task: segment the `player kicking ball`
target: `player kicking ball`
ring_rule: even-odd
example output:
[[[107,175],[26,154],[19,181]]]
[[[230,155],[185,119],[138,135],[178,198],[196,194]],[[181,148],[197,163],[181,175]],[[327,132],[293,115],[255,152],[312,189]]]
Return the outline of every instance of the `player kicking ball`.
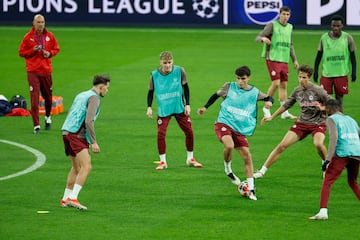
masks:
[[[257,200],[254,183],[253,172],[253,164],[248,142],[247,137],[253,134],[256,126],[257,108],[257,101],[265,101],[266,106],[271,107],[273,102],[273,98],[261,92],[260,90],[253,86],[248,84],[250,77],[250,70],[246,65],[235,69],[236,82],[226,82],[217,92],[212,95],[204,106],[196,111],[199,115],[203,115],[212,104],[221,96],[224,100],[220,106],[220,111],[215,124],[215,133],[220,142],[222,142],[224,146],[224,163],[225,173],[233,184],[239,186],[241,183],[240,179],[234,174],[231,167],[232,156],[232,152],[235,148],[244,161],[244,167],[246,178],[248,185],[248,198],[251,200]]]

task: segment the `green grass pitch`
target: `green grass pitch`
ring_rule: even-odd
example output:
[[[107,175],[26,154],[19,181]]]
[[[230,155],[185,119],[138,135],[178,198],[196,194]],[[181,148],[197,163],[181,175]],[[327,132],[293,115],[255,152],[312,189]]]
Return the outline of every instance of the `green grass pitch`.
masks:
[[[225,176],[223,168],[222,145],[217,141],[213,129],[213,124],[219,110],[220,99],[201,118],[195,113],[224,82],[235,80],[234,69],[242,65],[248,65],[252,71],[250,82],[266,93],[270,83],[264,61],[260,56],[262,46],[254,40],[259,30],[241,29],[195,29],[99,28],[48,27],[57,37],[62,51],[53,60],[53,94],[64,98],[65,113],[53,116],[52,131],[42,131],[40,135],[32,134],[32,122],[30,117],[0,117],[0,139],[21,143],[41,151],[46,157],[46,163],[34,172],[0,182],[0,239],[75,239],[79,240],[100,239],[359,239],[358,227],[360,206],[358,201],[347,185],[345,172],[333,186],[329,206],[329,221],[310,221],[306,219],[318,211],[321,182],[321,162],[309,137],[286,150],[264,178],[256,181],[258,201],[251,201],[240,196],[236,188]],[[112,79],[108,94],[102,101],[101,114],[95,126],[101,154],[92,154],[93,169],[78,199],[90,209],[86,212],[60,208],[58,203],[63,193],[70,162],[64,155],[60,129],[74,96],[79,92],[91,88],[92,75],[100,73],[109,74]],[[165,171],[156,172],[154,161],[158,160],[156,141],[156,119],[146,118],[146,97],[150,72],[159,65],[159,53],[164,50],[173,51],[175,63],[184,67],[188,76],[191,95],[192,118],[195,135],[195,158],[205,166],[201,169],[188,168],[185,164],[186,155],[183,135],[173,118],[170,124],[167,136],[167,155],[169,168]],[[0,27],[1,54],[0,93],[9,98],[16,94],[22,94],[29,100],[24,60],[18,56],[18,47],[23,36],[30,27]],[[258,125],[254,135],[249,140],[255,169],[260,168],[267,156],[293,123],[289,120],[276,119],[263,126]],[[35,156],[23,149],[0,142],[0,178],[22,170],[35,163]],[[313,65],[319,38],[324,31],[295,30],[293,37],[299,63]],[[344,111],[359,121],[359,83],[349,82],[350,94],[344,98]],[[233,160],[233,171],[244,180],[243,161],[234,151]],[[298,84],[296,73],[291,63],[288,93]],[[359,45],[360,31],[350,31]],[[296,105],[289,111],[297,115],[299,110]],[[48,210],[49,214],[37,214],[37,210]],[[279,106],[278,100],[274,105],[273,111]],[[356,58],[360,61],[359,50]]]

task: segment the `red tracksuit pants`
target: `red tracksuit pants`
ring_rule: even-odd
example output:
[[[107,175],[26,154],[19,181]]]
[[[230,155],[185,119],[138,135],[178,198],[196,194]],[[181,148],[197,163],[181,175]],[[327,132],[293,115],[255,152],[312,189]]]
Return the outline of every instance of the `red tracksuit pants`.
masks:
[[[359,169],[359,165],[360,161],[347,157],[343,158],[337,157],[333,157],[328,165],[325,173],[325,177],[323,181],[322,186],[320,200],[320,208],[328,208],[328,202],[330,195],[330,189],[333,183],[338,179],[342,172],[345,166],[347,169],[347,180],[349,186],[360,201],[360,187],[357,182],[357,180]]]
[[[52,102],[52,78],[51,74],[41,74],[33,72],[27,72],[27,75],[30,93],[31,107],[31,114],[33,121],[33,125],[36,126],[40,125],[39,120],[39,96],[41,92],[41,94],[45,101],[45,106],[46,116],[50,116],[51,112]]]
[[[174,116],[178,124],[184,133],[185,135],[185,143],[187,151],[193,151],[194,143],[194,136],[190,116],[188,116],[183,113],[181,114],[176,114],[165,117],[158,117],[157,119],[158,129],[157,136],[157,140],[158,150],[159,154],[165,154],[166,152],[166,139],[165,141],[166,136],[167,128],[172,116]]]

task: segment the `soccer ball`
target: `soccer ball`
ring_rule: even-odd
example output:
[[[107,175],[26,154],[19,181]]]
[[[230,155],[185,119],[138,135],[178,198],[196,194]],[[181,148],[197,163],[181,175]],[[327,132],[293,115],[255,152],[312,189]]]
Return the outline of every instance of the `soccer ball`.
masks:
[[[238,186],[238,190],[240,194],[241,195],[245,197],[247,197],[249,193],[249,188],[248,183],[245,179],[245,181],[242,181],[240,185]]]
[[[199,16],[202,18],[211,18],[215,16],[218,12],[220,8],[218,1],[219,0],[193,0],[193,5],[192,3],[193,10],[197,13],[195,14]]]

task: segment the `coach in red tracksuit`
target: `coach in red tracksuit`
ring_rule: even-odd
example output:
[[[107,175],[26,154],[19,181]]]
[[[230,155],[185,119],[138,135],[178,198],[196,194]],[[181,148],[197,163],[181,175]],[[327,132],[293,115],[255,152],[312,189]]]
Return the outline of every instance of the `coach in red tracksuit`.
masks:
[[[24,37],[19,48],[19,55],[25,58],[27,77],[30,90],[31,106],[31,112],[34,128],[34,133],[37,134],[40,132],[39,112],[39,96],[40,92],[45,101],[45,130],[49,130],[51,126],[52,89],[52,62],[51,58],[55,56],[60,50],[58,43],[54,35],[45,28],[45,20],[44,16],[38,14],[34,16],[33,26],[29,32]]]

